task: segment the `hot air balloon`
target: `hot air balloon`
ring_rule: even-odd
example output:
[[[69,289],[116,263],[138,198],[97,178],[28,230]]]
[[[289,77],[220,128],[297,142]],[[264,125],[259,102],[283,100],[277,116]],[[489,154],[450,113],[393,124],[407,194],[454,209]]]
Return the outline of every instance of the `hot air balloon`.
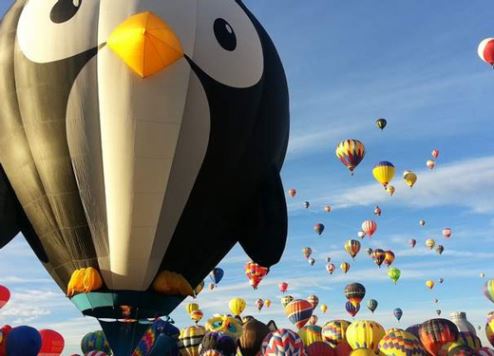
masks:
[[[39,331],[41,338],[41,348],[37,356],[54,356],[61,355],[65,345],[64,337],[56,331],[47,329],[44,329]]]
[[[439,282],[441,285],[444,281],[444,278],[439,278]]]
[[[372,254],[374,261],[379,267],[381,266],[385,259],[385,251],[384,251],[381,249],[375,249]]]
[[[264,306],[268,308],[270,308],[270,307],[272,303],[270,299],[265,299],[264,302]]]
[[[304,204],[304,208],[308,209],[310,206],[310,202],[309,201],[305,201]]]
[[[336,149],[336,155],[339,160],[349,169],[352,174],[354,170],[363,159],[365,155],[365,148],[362,142],[358,140],[352,139],[342,140],[337,146]]]
[[[314,324],[310,324],[310,319],[308,325],[306,325],[298,330],[298,334],[306,347],[311,345],[312,343],[317,342],[322,342],[322,338],[321,333],[322,328],[321,327]],[[312,315],[311,320],[313,317]]]
[[[433,301],[436,305],[439,301],[436,297]]]
[[[244,299],[237,297],[235,298],[233,298],[230,300],[228,305],[230,310],[234,316],[240,316],[245,309],[246,305],[246,301]]]
[[[488,316],[485,327],[485,331],[486,337],[489,342],[493,347],[494,345],[494,315],[491,311]]]
[[[31,327],[27,326],[20,326],[14,328],[9,332],[7,340],[6,347],[7,355],[20,355],[31,356],[38,355],[42,345],[42,340],[39,332],[35,329]]]
[[[218,332],[229,336],[236,342],[242,334],[242,322],[237,318],[227,315],[215,315],[208,320],[205,326],[207,332]]]
[[[127,305],[143,319],[169,315],[239,241],[253,262],[269,267],[278,262],[284,249],[287,229],[286,204],[279,172],[283,164],[289,133],[288,89],[282,63],[268,34],[245,6],[237,3],[170,6],[170,2],[140,2],[140,6],[107,6],[106,11],[83,1],[50,3],[30,1],[16,3],[4,17],[0,34],[2,46],[0,85],[4,94],[0,120],[2,207],[20,207],[2,210],[0,247],[21,232],[58,285],[66,294],[74,272],[93,267],[102,283],[95,283],[88,270],[85,289],[74,291],[71,300],[84,314],[98,318],[116,352],[129,355],[147,328],[137,323],[121,325],[122,311],[119,305]],[[196,12],[220,15],[213,19],[197,17]],[[14,58],[14,47],[20,58]],[[14,63],[19,72],[14,76]]]
[[[370,237],[374,234],[377,229],[377,225],[374,221],[370,220],[367,220],[363,222],[361,226],[363,233],[364,231],[366,235]]]
[[[197,310],[195,310],[190,313],[189,316],[193,322],[194,321],[197,324],[201,319],[202,321],[203,316],[204,316],[203,312],[199,309]]]
[[[350,264],[346,262],[344,262],[340,264],[340,268],[345,274],[349,271],[350,267]]]
[[[373,299],[369,299],[367,303],[367,307],[373,314],[376,309],[377,309],[378,305],[378,304],[377,300]]]
[[[357,234],[358,237],[362,239],[366,236],[366,233],[362,231],[359,231]]]
[[[458,331],[455,325],[450,321],[446,319],[432,319],[425,322],[420,326],[419,331],[420,340],[426,351],[435,356],[439,355],[439,351],[443,345],[449,342],[454,342],[458,337]]]
[[[430,289],[432,289],[434,287],[435,283],[431,280],[427,280],[425,283],[426,287]]]
[[[413,248],[415,247],[417,241],[414,239],[410,239],[408,242],[410,247]]]
[[[346,286],[344,292],[345,296],[349,302],[353,304],[355,306],[360,303],[365,296],[366,291],[365,288],[362,284],[358,283],[351,283]]]
[[[313,307],[314,310],[317,306],[319,302],[319,298],[315,295],[311,295],[306,299]]]
[[[251,261],[246,264],[245,269],[245,273],[248,279],[250,284],[253,288],[253,289],[257,289],[258,286],[264,277],[268,274],[269,270],[269,269]]]
[[[294,297],[290,295],[288,295],[280,298],[280,301],[284,309],[290,302],[292,302],[294,299]]]
[[[293,198],[296,196],[297,192],[298,191],[294,188],[290,188],[288,191],[288,195]]]
[[[316,262],[314,258],[312,258],[312,257],[308,259],[308,261],[309,265],[313,266],[315,263]]]
[[[425,220],[421,219],[420,221],[419,219],[419,225],[421,226],[425,226],[426,223]]]
[[[360,320],[352,323],[348,328],[346,332],[346,338],[350,346],[354,349],[362,348],[374,350],[372,351],[377,352],[380,340],[384,337],[385,333],[384,329],[381,325],[374,321]]]
[[[376,354],[373,350],[365,348],[359,348],[354,350],[349,353],[349,356],[375,356]]]
[[[212,290],[214,290],[215,286],[215,284],[214,283],[210,283],[209,285],[209,289]]]
[[[494,67],[494,38],[487,38],[483,40],[479,43],[478,50],[478,54],[481,59],[485,62],[489,64]]]
[[[314,226],[314,231],[319,235],[321,235],[323,232],[325,228],[325,226],[323,224],[319,223]]]
[[[327,263],[330,263],[331,261],[331,257],[327,257],[326,259]]]
[[[387,250],[386,252],[385,250],[385,255],[384,264],[389,267],[394,261],[395,259],[395,255],[391,250]]]
[[[333,263],[329,263],[326,265],[326,269],[328,273],[333,274],[333,273],[335,270],[335,265]]]
[[[264,339],[262,343],[261,352],[262,355],[276,355],[281,354],[283,355],[304,356],[306,355],[304,345],[302,340],[297,333],[289,329],[278,329],[268,334]]]
[[[441,311],[442,310],[438,309],[437,308],[436,313],[439,317],[441,315]]]
[[[253,318],[249,319],[251,320],[244,321],[242,329],[242,334],[239,340],[239,352],[244,356],[254,356],[258,354],[261,348],[262,342],[266,335],[270,333],[271,329],[265,324]]]
[[[319,320],[317,315],[313,314],[310,318],[306,326],[313,326],[317,324],[318,320]]]
[[[488,280],[484,285],[483,293],[490,301],[494,303],[494,280],[490,279],[492,280]]]
[[[256,307],[260,312],[263,307],[264,305],[264,303],[263,299],[259,298],[258,298],[255,303]]]
[[[379,206],[376,206],[375,210],[374,208],[374,214],[377,216],[381,216],[382,212],[381,208]]]
[[[379,343],[379,350],[380,354],[387,356],[421,356],[425,355],[425,351],[417,337],[410,333],[406,331],[399,329],[395,329],[391,331],[388,331]]]
[[[296,328],[300,329],[306,324],[311,316],[313,311],[313,305],[306,300],[301,299],[297,299],[289,303],[285,308],[285,313],[290,321],[294,324]]]
[[[414,172],[407,170],[403,172],[403,179],[404,179],[406,184],[411,188],[413,187],[417,180],[417,176]]]
[[[325,323],[322,329],[322,336],[325,342],[329,343],[334,349],[339,343],[345,342],[346,338],[345,339],[347,329],[351,322],[344,320],[334,320],[329,322]]]
[[[372,257],[373,253],[373,249],[372,248],[368,248],[367,250],[367,254]]]
[[[199,356],[199,346],[202,340],[206,333],[206,329],[202,326],[194,325],[181,330],[179,337],[178,344],[179,350],[181,355],[188,356]]]
[[[433,149],[432,153],[431,154],[433,158],[433,159],[437,159],[439,155],[439,150],[437,149]]]
[[[0,309],[4,307],[8,302],[10,299],[10,293],[9,289],[2,285],[0,285]]]
[[[434,248],[435,244],[435,240],[431,239],[427,239],[425,242],[425,245],[428,249],[432,250]]]
[[[479,356],[494,356],[494,350],[487,347],[481,347],[478,352]]]
[[[481,272],[480,274],[480,278],[485,278],[485,273]]]
[[[393,178],[395,173],[395,168],[393,164],[387,161],[381,161],[375,165],[372,172],[374,176],[375,179],[386,188]]]
[[[358,313],[360,308],[360,304],[354,305],[350,302],[348,302],[345,304],[345,308],[348,313],[349,314],[353,317]]]
[[[353,258],[357,255],[360,250],[361,246],[360,242],[357,240],[349,240],[345,243],[344,247],[345,251]]]
[[[446,238],[450,238],[452,235],[452,229],[448,227],[447,227],[442,230],[442,235]]]
[[[288,287],[288,283],[284,282],[282,282],[278,284],[280,292],[285,293],[287,291]]]
[[[320,341],[315,341],[317,342],[313,342],[308,346],[306,348],[307,352],[307,356],[335,356],[335,352],[327,343]]]
[[[216,285],[221,281],[224,275],[224,273],[223,269],[219,268],[214,268],[210,274],[209,276],[213,283]]]
[[[324,206],[324,210],[326,213],[330,213],[332,209],[330,205],[326,205]]]
[[[308,259],[310,257],[312,253],[312,249],[309,247],[305,247],[302,251],[305,258]]]
[[[391,280],[396,284],[399,279],[401,275],[401,271],[397,268],[395,267],[391,267],[388,271],[388,275]]]
[[[434,169],[436,164],[434,160],[427,160],[426,164],[427,168],[430,168],[428,169],[432,170]]]
[[[393,310],[393,314],[398,321],[400,321],[401,318],[403,314],[403,312],[401,308],[396,308]]]
[[[436,253],[440,255],[442,254],[444,250],[444,246],[442,245],[437,245],[435,248]]]
[[[391,196],[393,196],[396,190],[394,186],[392,185],[388,185],[385,189],[386,192]]]
[[[379,129],[383,130],[386,127],[387,123],[386,119],[382,118],[378,118],[376,121],[376,125]]]
[[[92,351],[103,352],[104,354],[108,354],[111,352],[109,344],[103,331],[98,330],[98,331],[88,333],[82,338],[81,343],[81,348],[82,352],[86,355]]]
[[[481,340],[477,337],[475,332],[464,331],[460,331],[458,335],[457,343],[467,346],[476,352],[480,349],[481,345]]]
[[[321,304],[320,309],[322,313],[326,313],[326,312],[328,308],[326,304]]]

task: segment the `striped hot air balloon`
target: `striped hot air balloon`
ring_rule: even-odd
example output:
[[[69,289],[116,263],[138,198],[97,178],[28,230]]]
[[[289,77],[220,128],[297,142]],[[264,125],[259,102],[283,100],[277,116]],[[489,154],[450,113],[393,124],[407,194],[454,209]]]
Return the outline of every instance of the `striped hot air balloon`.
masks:
[[[340,264],[340,269],[346,274],[350,268],[350,264],[346,262],[344,262]]]
[[[349,302],[353,304],[355,306],[359,304],[365,296],[366,290],[364,286],[362,284],[358,283],[351,283],[346,286],[344,292],[345,296]]]
[[[425,351],[417,337],[410,333],[400,329],[393,329],[392,331],[388,331],[385,335],[380,341],[378,346],[380,354],[387,356],[425,356]]]
[[[361,141],[354,139],[349,139],[341,141],[337,146],[336,149],[336,155],[341,162],[353,173],[354,170],[363,159],[365,155],[365,147]]]
[[[364,320],[360,320],[352,323],[348,328],[346,332],[346,338],[350,346],[354,349],[370,349],[377,353],[379,343],[384,336],[385,332],[384,328],[378,323],[373,321]]]
[[[311,316],[313,311],[313,305],[306,300],[301,299],[297,299],[289,303],[285,308],[285,313],[290,321],[294,324],[296,328],[300,329],[306,324]]]
[[[492,302],[494,303],[494,280],[491,279],[485,283],[483,291],[485,296]]]
[[[312,343],[317,342],[323,341],[322,338],[322,334],[321,336],[322,329],[320,326],[314,325],[307,325],[298,330],[298,334],[302,340],[305,346],[310,346]]]
[[[462,345],[468,346],[469,347],[475,351],[478,351],[481,347],[481,340],[474,333],[466,331],[462,332],[460,330],[458,337],[457,342]]]
[[[363,222],[361,226],[362,231],[370,238],[376,232],[377,228],[377,224],[375,221],[369,220],[367,220]]]
[[[336,347],[337,344],[346,340],[346,331],[351,322],[344,320],[334,320],[329,322],[323,325],[322,332],[322,336],[325,342],[329,343],[332,347]]]
[[[205,328],[202,326],[194,325],[181,330],[178,342],[179,352],[184,356],[199,356],[199,346],[206,332]]]
[[[395,169],[394,165],[390,162],[386,161],[381,161],[375,165],[372,171],[374,178],[381,184],[386,188],[386,187],[391,181],[394,177],[395,173]]]
[[[262,343],[261,352],[262,355],[282,356],[286,355],[297,356],[306,356],[304,345],[302,339],[293,331],[289,329],[279,329],[266,335]]]
[[[438,356],[440,350],[443,345],[449,342],[453,342],[457,340],[458,336],[458,330],[455,324],[450,321],[446,319],[441,319],[432,319],[425,322],[420,326],[419,330],[419,334],[420,340],[426,351],[434,356]]]
[[[349,240],[345,243],[344,247],[345,251],[354,259],[355,257],[359,252],[361,248],[361,244],[360,243],[358,240]]]
[[[384,264],[389,267],[394,261],[395,259],[395,255],[392,250],[387,250],[386,252],[385,250],[385,255]]]
[[[479,43],[478,50],[478,54],[481,59],[485,62],[489,64],[494,67],[494,38],[487,38],[483,40]]]
[[[360,304],[357,304],[355,305],[350,302],[347,302],[345,305],[345,309],[349,315],[351,315],[353,318],[358,313],[360,308]]]

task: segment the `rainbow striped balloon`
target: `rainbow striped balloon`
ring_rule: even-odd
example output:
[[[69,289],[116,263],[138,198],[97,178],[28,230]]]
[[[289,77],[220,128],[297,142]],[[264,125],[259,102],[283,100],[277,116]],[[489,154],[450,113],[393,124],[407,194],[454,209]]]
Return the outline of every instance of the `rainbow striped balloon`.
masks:
[[[262,343],[261,352],[262,355],[275,356],[283,356],[287,355],[296,356],[306,356],[304,345],[302,339],[293,331],[289,329],[279,329],[275,331],[268,334],[264,339]]]
[[[312,316],[313,308],[312,304],[306,300],[301,299],[297,299],[289,303],[285,308],[285,313],[290,321],[299,329],[303,327],[308,321],[311,316]]]
[[[484,294],[490,301],[494,303],[494,280],[490,280],[486,282],[484,286]]]
[[[344,320],[334,320],[329,322],[328,322],[323,326],[322,331],[322,336],[324,340],[329,343],[332,347],[336,347],[337,344],[343,341],[345,341],[346,331],[351,322]]]

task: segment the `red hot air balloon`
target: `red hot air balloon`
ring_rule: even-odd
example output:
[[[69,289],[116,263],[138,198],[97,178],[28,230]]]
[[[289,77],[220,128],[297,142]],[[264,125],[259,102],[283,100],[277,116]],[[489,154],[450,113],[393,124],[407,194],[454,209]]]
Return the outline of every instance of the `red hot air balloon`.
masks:
[[[478,50],[478,54],[481,59],[492,66],[494,66],[494,38],[487,38],[483,40],[479,43]]]
[[[374,221],[370,220],[367,220],[363,222],[361,228],[363,232],[365,232],[367,236],[372,237],[372,236],[375,232],[377,229],[377,225]]]
[[[446,319],[432,319],[425,322],[419,327],[419,334],[420,340],[426,350],[427,351],[434,356],[438,356],[441,347],[447,343],[456,341],[458,337],[458,329],[454,323]]]
[[[438,149],[434,149],[432,152],[432,157],[435,159],[437,159],[439,155],[439,151]]]
[[[245,273],[246,275],[249,280],[250,285],[256,290],[259,284],[262,280],[268,273],[269,269],[251,261],[246,264],[245,269]]]
[[[47,329],[44,329],[39,331],[42,340],[42,344],[41,349],[38,356],[56,356],[61,355],[65,345],[64,339],[62,335],[55,331]]]
[[[452,235],[452,229],[448,227],[447,227],[442,230],[443,237],[444,236],[446,238],[450,238]]]
[[[287,291],[288,287],[288,283],[284,282],[280,282],[282,283],[279,283],[279,288],[280,292],[285,293]]]
[[[289,196],[293,198],[296,196],[297,192],[295,188],[290,188],[288,191]]]
[[[1,308],[9,301],[10,297],[10,290],[5,287],[1,285],[0,286],[0,308]]]

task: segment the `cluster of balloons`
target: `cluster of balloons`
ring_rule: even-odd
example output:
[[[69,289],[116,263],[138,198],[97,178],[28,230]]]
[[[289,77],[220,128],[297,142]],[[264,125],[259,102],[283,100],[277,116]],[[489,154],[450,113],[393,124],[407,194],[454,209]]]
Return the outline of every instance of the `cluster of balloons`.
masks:
[[[7,356],[14,355],[31,356],[29,355],[48,356],[58,356],[62,354],[65,346],[65,342],[63,336],[56,331],[48,329],[38,330],[29,326],[18,326],[13,328],[9,325],[5,325],[0,330],[0,355],[6,355]]]

